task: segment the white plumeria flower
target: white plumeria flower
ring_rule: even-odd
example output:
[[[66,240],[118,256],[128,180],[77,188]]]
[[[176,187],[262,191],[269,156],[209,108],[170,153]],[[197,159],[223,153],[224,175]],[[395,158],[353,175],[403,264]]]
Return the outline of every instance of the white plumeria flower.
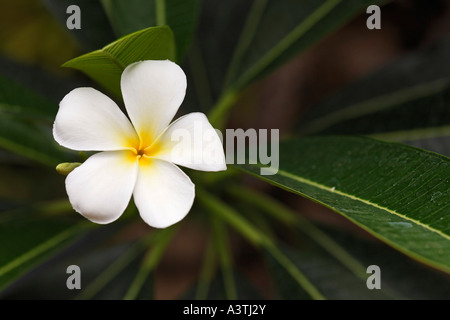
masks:
[[[63,98],[54,123],[53,134],[56,141],[64,147],[79,151],[99,151],[70,173],[66,179],[66,188],[69,199],[74,209],[89,220],[101,224],[109,223],[119,218],[127,207],[132,195],[142,218],[147,224],[156,228],[165,228],[183,219],[191,209],[195,195],[195,187],[189,178],[177,165],[204,171],[217,171],[226,170],[225,158],[221,140],[203,113],[190,113],[169,124],[184,99],[187,85],[186,77],[182,69],[175,63],[166,61],[142,61],[129,65],[124,71],[121,78],[121,90],[130,122],[112,99],[92,88],[76,88]],[[178,133],[189,134],[193,139],[192,143],[180,143]],[[204,132],[209,132],[208,138],[197,132],[199,128]]]

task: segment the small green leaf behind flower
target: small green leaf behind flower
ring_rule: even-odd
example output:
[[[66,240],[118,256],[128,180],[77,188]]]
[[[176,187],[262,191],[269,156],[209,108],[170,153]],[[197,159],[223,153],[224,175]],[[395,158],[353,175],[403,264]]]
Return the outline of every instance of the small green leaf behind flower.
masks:
[[[91,52],[75,58],[63,64],[62,66],[76,69],[81,71],[100,84],[118,97],[121,97],[120,82],[120,77],[125,68],[132,63],[144,60],[168,60],[175,61],[176,57],[176,51],[173,33],[169,27],[163,26],[161,27],[152,27],[138,31],[123,37],[101,49]]]

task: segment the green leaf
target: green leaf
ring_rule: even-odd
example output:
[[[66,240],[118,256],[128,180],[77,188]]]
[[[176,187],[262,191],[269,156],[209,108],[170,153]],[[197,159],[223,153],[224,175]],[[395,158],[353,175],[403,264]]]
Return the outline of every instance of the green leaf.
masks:
[[[101,0],[102,3],[114,29],[117,35],[121,36],[152,26],[168,26],[173,30],[177,52],[177,61],[181,62],[194,34],[199,8],[200,0],[151,0],[147,1],[135,0],[124,1],[116,0]]]
[[[23,120],[32,120],[36,122],[45,122],[52,123],[57,111],[58,106],[25,87],[12,81],[4,76],[0,75],[0,114],[3,118],[4,115],[14,116]]]
[[[66,158],[66,154],[58,147],[51,134],[49,126],[52,123],[56,113],[57,105],[48,101],[39,95],[28,89],[5,78],[0,75],[0,147],[19,155],[46,165],[53,166],[62,161]]]
[[[127,66],[135,62],[143,60],[163,60],[167,59],[175,61],[175,48],[172,31],[167,27],[151,27],[131,34],[123,37],[99,50],[91,52],[73,59],[63,64],[63,67],[70,67],[82,71],[110,91],[119,97],[121,96],[120,83],[120,78],[123,71]]]
[[[425,50],[408,55],[345,87],[318,104],[307,113],[298,126],[298,131],[302,134],[364,134],[391,141],[406,141],[417,140],[425,138],[448,137],[450,133],[450,114],[447,107],[450,102],[450,64],[447,59],[450,54],[450,39],[431,45]],[[440,151],[435,146],[433,150]]]
[[[209,288],[211,284],[217,262],[216,251],[212,241],[208,241],[207,246],[204,252],[204,256],[200,273],[198,278],[197,285],[195,291],[195,300],[205,300],[208,294]]]
[[[236,287],[235,282],[232,265],[231,251],[229,246],[229,242],[228,238],[224,224],[220,220],[216,219],[211,219],[212,231],[213,239],[220,263],[223,275],[223,279],[225,290],[225,294],[228,300],[233,300],[237,299]]]
[[[448,135],[450,123],[450,114],[448,111],[448,104],[450,101],[450,76],[449,79],[441,80],[425,85],[413,87],[409,94],[405,94],[402,98],[396,97],[387,102],[387,99],[383,101],[377,100],[364,103],[364,107],[370,105],[377,108],[368,114],[366,114],[342,121],[324,130],[322,133],[329,134],[361,134],[374,136],[395,141],[403,141],[409,139],[419,139],[422,137],[431,137],[435,136]],[[359,104],[358,108],[361,113],[364,109],[363,104]]]
[[[216,127],[222,128],[230,109],[234,106],[239,94],[247,85],[271,72],[284,63],[332,32],[372,4],[384,4],[386,0],[369,1],[345,0],[306,0],[302,1],[292,0],[255,0],[250,9],[243,27],[239,29],[237,36],[239,40],[235,43],[236,34],[235,29],[241,25],[240,12],[247,8],[242,8],[247,2],[241,1],[237,4],[230,0],[217,11],[221,16],[212,16],[202,24],[199,29],[206,28],[211,28],[215,37],[211,38],[208,33],[200,35],[201,44],[205,53],[205,65],[213,96],[218,100],[208,115]],[[217,44],[216,38],[222,38],[222,43]],[[227,14],[233,16],[227,20]],[[230,52],[230,47],[235,50]]]
[[[124,229],[128,224],[120,222],[116,224],[112,224],[98,228],[87,230],[80,240],[71,245],[69,249],[64,250],[59,254],[54,254],[41,264],[1,293],[1,297],[7,299],[42,299],[46,300],[61,299],[65,300],[80,299],[117,299],[122,299],[125,293],[136,274],[141,263],[144,248],[141,243],[134,240],[115,241],[114,237]],[[81,274],[81,282],[82,290],[68,290],[66,284],[68,277],[67,268],[70,264],[80,266]],[[147,295],[147,299],[152,297]]]
[[[305,239],[301,250],[285,245],[281,245],[281,251],[301,270],[305,273],[324,295],[328,299],[335,300],[339,299],[348,300],[373,299],[388,299],[393,298],[384,292],[388,290],[367,290],[366,281],[359,278],[346,269],[335,260],[329,254],[313,243]],[[308,299],[306,293],[297,285],[290,280],[290,277],[282,266],[267,253],[266,258],[268,263],[270,272],[274,278],[274,285],[277,289],[282,299]]]
[[[336,230],[316,225],[301,216],[301,212],[295,211],[288,206],[264,193],[257,192],[240,186],[233,185],[229,190],[229,194],[241,202],[254,205],[258,209],[259,217],[263,212],[273,218],[268,223],[275,227],[279,224],[284,238],[290,245],[282,245],[282,250],[321,290],[328,299],[384,299],[388,298],[399,299],[442,299],[447,295],[448,287],[448,281],[446,275],[435,270],[419,264],[384,244],[351,229],[345,233],[337,230],[340,226],[335,226]],[[289,280],[289,276],[281,266],[267,254],[268,261],[275,279],[274,286],[278,287],[279,293],[284,299],[305,298],[303,290]],[[368,278],[367,267],[374,264],[380,267],[382,274],[382,290],[368,290],[366,284]]]
[[[280,144],[279,170],[276,174],[260,176],[261,165],[239,165],[244,169],[275,185],[308,198],[334,210],[375,236],[404,253],[420,261],[450,273],[450,215],[448,215],[450,187],[450,160],[445,157],[408,146],[392,143],[383,142],[366,138],[339,136],[335,137],[320,137],[289,141]]]
[[[449,290],[449,282],[448,275],[425,265],[419,264],[404,255],[382,243],[366,237],[360,233],[344,232],[322,227],[322,231],[326,233],[335,243],[343,247],[362,264],[366,268],[371,265],[376,265],[380,267],[381,273],[381,289],[382,293],[389,294],[394,298],[399,299],[447,299]],[[366,271],[365,275],[366,279],[371,275]]]
[[[100,251],[106,253],[110,250],[114,255],[110,258],[98,256],[98,251],[93,252],[85,257],[79,264],[83,270],[97,269],[101,262],[101,269],[95,271],[96,277],[86,284],[84,288],[76,298],[77,300],[96,299],[123,299],[131,284],[134,280],[141,267],[142,263],[144,247],[140,241],[130,245],[128,243],[125,249],[121,248],[123,244],[119,246]],[[152,291],[148,290],[149,294],[145,298],[150,300]]]
[[[124,297],[124,300],[132,300],[137,298],[142,292],[145,285],[148,281],[149,274],[155,269],[159,262],[167,246],[171,241],[177,227],[174,227],[165,229],[160,231],[154,236],[154,240],[155,244],[147,251],[145,256],[140,267],[128,289]]]
[[[210,96],[206,102],[214,102],[223,94],[224,80],[238,40],[241,34],[252,3],[251,1],[231,0],[225,1],[203,1],[202,6],[198,29],[195,41],[189,54],[190,67],[197,91],[202,95]],[[211,108],[210,103],[205,107]],[[197,81],[200,77],[201,81]],[[206,90],[211,92],[204,92]]]
[[[243,88],[248,84],[271,71],[295,55],[309,47],[317,41],[333,31],[360,12],[364,10],[370,5],[376,4],[380,5],[388,1],[348,0],[307,0],[303,1],[291,0],[280,1],[276,0],[255,0],[235,52],[227,77],[227,83],[234,88]]]
[[[418,264],[388,247],[382,244],[360,236],[345,234],[336,230],[325,230],[326,234],[330,234],[333,241],[342,242],[360,262],[364,267],[364,278],[358,277],[336,260],[327,252],[310,240],[304,237],[300,239],[301,243],[295,247],[291,245],[281,245],[283,253],[318,286],[328,300],[341,300],[420,299],[445,299],[448,295],[448,280],[447,276],[434,270]],[[274,285],[282,299],[303,299],[308,298],[296,284],[290,281],[290,277],[286,272],[270,255],[266,255],[270,274],[273,275]],[[371,274],[366,272],[366,268],[371,265],[377,265],[381,272],[381,290],[369,290],[366,283]]]
[[[224,203],[219,199],[210,194],[199,187],[196,191],[200,204],[210,211],[217,217],[230,225],[250,242],[255,245],[263,247],[279,264],[285,268],[288,273],[296,283],[304,289],[304,290],[311,298],[320,300],[324,298],[321,293],[309,280],[280,250],[275,242],[273,241],[246,219],[227,204]]]
[[[196,289],[194,285],[186,291],[180,298],[182,300],[227,300],[226,293],[225,295],[226,290],[225,285],[221,276],[218,271],[212,280],[209,289],[205,297],[199,298],[195,295]],[[244,275],[241,270],[237,269],[233,270],[236,284],[236,291],[237,299],[242,300],[263,300],[265,297],[261,295],[261,291],[256,288],[252,282],[245,273]]]
[[[74,224],[73,221],[63,221],[52,217],[46,218],[28,215],[22,219],[16,219],[0,224],[0,242],[7,245],[2,245],[0,249],[0,289],[4,288],[18,278],[35,267],[41,262],[53,254],[66,247],[70,243],[79,237],[85,228],[85,223],[80,223]]]
[[[37,126],[33,123],[23,122],[14,117],[3,115],[5,116],[0,117],[0,147],[9,151],[45,165],[51,166],[53,167],[65,159],[67,159],[67,154],[57,147],[51,134],[50,130],[46,127]]]

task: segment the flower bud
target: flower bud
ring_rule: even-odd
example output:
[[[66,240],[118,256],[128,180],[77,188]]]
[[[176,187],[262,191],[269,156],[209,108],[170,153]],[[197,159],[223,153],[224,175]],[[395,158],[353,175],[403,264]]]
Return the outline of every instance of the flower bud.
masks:
[[[56,170],[59,174],[64,175],[66,176],[76,168],[82,164],[78,162],[68,163],[70,162],[64,162],[66,163],[61,163],[56,166]]]

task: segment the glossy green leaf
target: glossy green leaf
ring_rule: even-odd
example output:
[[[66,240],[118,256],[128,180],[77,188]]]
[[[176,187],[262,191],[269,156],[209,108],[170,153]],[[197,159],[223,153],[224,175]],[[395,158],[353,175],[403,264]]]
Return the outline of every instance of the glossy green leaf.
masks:
[[[135,0],[124,1],[118,0],[101,0],[102,3],[114,29],[117,35],[121,36],[146,28],[153,26],[168,26],[173,30],[177,52],[177,61],[181,61],[191,40],[195,30],[199,7],[200,0],[151,0],[147,1]]]
[[[53,254],[64,248],[73,241],[79,237],[85,228],[85,224],[74,224],[73,221],[64,221],[52,218],[34,217],[28,216],[21,219],[16,219],[0,224],[0,242],[2,245],[0,248],[0,289],[4,288],[15,280],[26,273]]]
[[[367,231],[395,248],[412,257],[442,270],[450,272],[450,221],[448,196],[450,191],[450,160],[442,156],[404,145],[379,141],[366,138],[338,136],[336,137],[320,137],[289,141],[280,145],[279,170],[275,175],[260,175],[261,165],[239,165],[244,169],[269,182],[285,189],[304,196],[336,211]]]
[[[123,71],[129,64],[143,60],[163,60],[167,59],[175,61],[175,48],[172,31],[167,27],[151,27],[125,36],[101,49],[86,54],[73,59],[62,65],[65,67],[69,67],[80,70],[109,90],[119,96],[121,96],[120,85],[120,78]]]
[[[388,1],[326,0],[307,0],[303,1],[291,0],[280,1],[276,0],[255,0],[242,33],[241,38],[237,45],[227,78],[228,84],[236,88],[242,88],[251,82],[273,70],[296,54],[309,47],[317,41],[333,31],[370,5],[376,4],[380,5]]]

